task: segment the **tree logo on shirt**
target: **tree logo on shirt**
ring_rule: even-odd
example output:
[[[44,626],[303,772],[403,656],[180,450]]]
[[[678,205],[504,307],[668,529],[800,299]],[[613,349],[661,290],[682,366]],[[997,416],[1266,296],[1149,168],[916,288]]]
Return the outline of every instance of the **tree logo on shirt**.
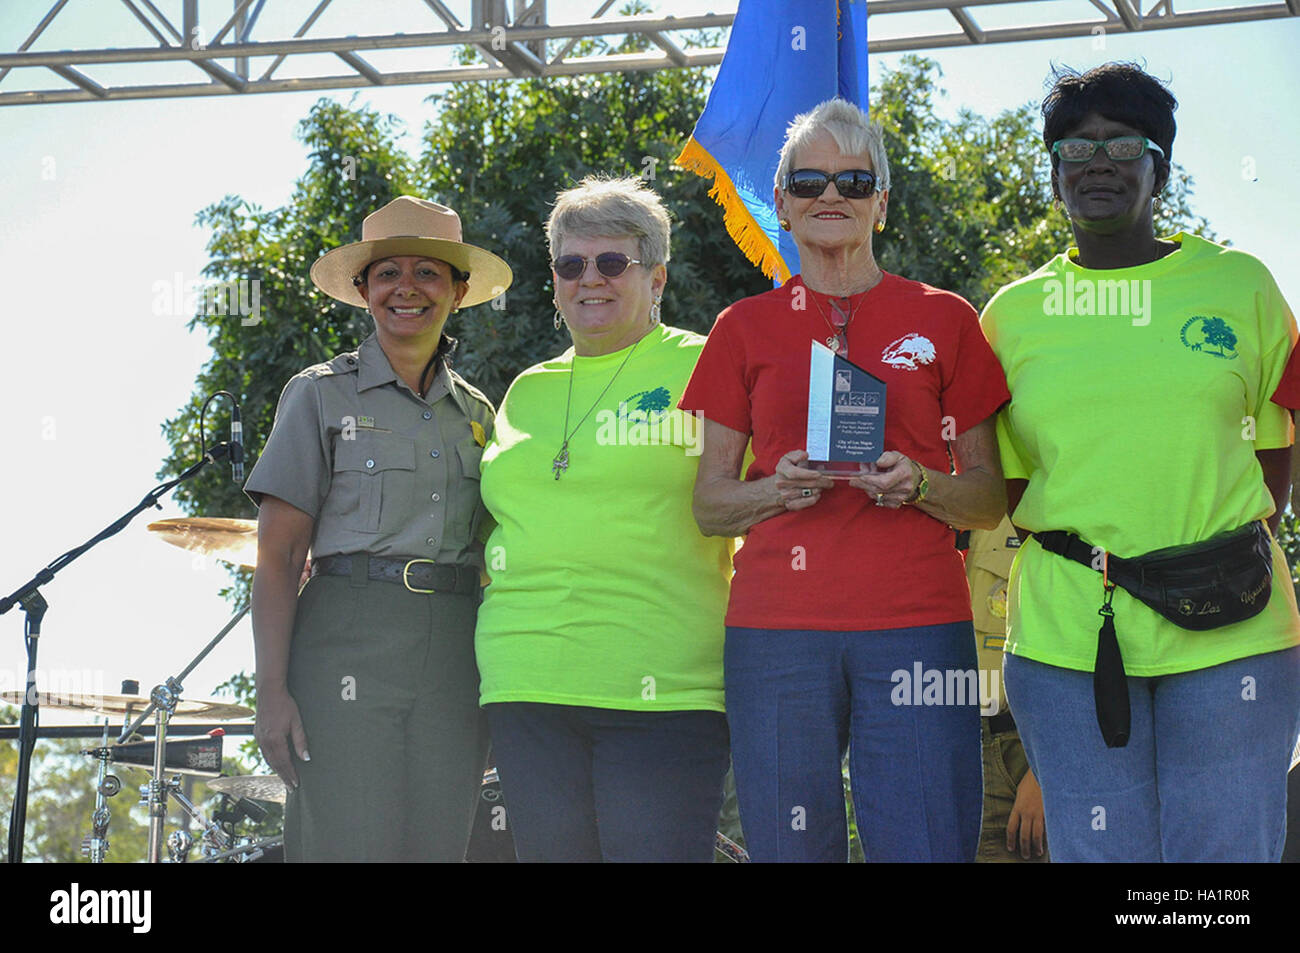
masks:
[[[899,369],[916,370],[921,366],[933,363],[936,357],[935,345],[927,338],[917,333],[910,333],[898,339],[886,347],[882,353],[881,360],[883,364]]]
[[[1182,327],[1180,334],[1183,344],[1191,350],[1226,359],[1234,359],[1239,355],[1236,350],[1237,336],[1224,319],[1211,316],[1193,316]]]
[[[595,415],[597,444],[603,446],[637,446],[660,445],[683,447],[687,456],[699,456],[701,452],[702,418],[699,412],[687,413],[674,411],[672,393],[663,386],[633,394],[619,402],[617,409],[602,409]]]
[[[661,386],[652,390],[636,393],[624,399],[619,405],[619,415],[633,420],[640,419],[648,423],[656,422],[667,413],[671,405],[671,392],[666,388]]]

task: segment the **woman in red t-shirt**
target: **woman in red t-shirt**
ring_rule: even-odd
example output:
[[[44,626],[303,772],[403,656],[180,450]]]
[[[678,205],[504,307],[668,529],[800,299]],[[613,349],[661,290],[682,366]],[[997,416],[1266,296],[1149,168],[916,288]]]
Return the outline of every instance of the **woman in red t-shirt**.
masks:
[[[777,214],[799,250],[802,272],[779,289],[735,303],[718,317],[680,406],[705,417],[703,450],[694,495],[695,517],[705,535],[748,536],[738,556],[728,612],[725,658],[726,698],[742,826],[754,860],[844,861],[848,845],[840,765],[847,749],[858,830],[868,860],[974,860],[981,815],[981,751],[978,672],[968,590],[952,527],[994,528],[1007,508],[992,416],[1009,397],[1002,370],[985,341],[974,309],[959,296],[883,272],[875,262],[871,237],[885,226],[890,174],[879,132],[857,106],[833,99],[792,121],[782,150],[775,190]],[[850,480],[837,480],[805,465],[811,341],[820,342],[887,384],[884,453]],[[742,478],[741,463],[751,439],[755,461]]]

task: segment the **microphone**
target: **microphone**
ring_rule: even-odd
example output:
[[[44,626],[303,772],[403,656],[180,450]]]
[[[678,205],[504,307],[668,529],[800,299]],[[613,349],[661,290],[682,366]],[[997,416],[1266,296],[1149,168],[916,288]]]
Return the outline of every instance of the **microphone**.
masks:
[[[244,468],[244,458],[242,442],[242,423],[237,403],[232,410],[230,443],[231,447],[232,481],[238,485],[242,485],[245,479]]]

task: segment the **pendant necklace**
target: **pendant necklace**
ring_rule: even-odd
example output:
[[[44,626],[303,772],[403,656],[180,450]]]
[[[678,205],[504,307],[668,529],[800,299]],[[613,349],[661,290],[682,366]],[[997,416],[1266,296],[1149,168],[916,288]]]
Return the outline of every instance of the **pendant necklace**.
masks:
[[[553,459],[552,464],[554,478],[558,481],[563,472],[567,470],[569,463],[569,455],[568,450],[569,442],[592,412],[600,403],[629,360],[642,339],[638,339],[633,345],[615,373],[595,401],[570,432],[568,428],[572,394],[572,387],[577,355],[576,351],[571,365],[563,431],[564,438],[560,449]]]
[[[847,358],[848,354],[847,328],[864,302],[866,294],[878,284],[883,277],[883,271],[864,291],[857,293],[862,297],[850,312],[845,310],[852,296],[840,297],[828,295],[834,317],[827,315],[815,293],[813,299],[831,334],[825,339],[826,346],[835,354]]]
[[[820,302],[817,302],[819,310],[832,333],[825,340],[825,344],[833,353],[847,358],[848,353],[847,340],[847,329],[861,304],[861,302],[850,312],[846,312],[845,307],[840,301],[848,299],[830,298],[830,304],[834,317],[828,317],[822,309]]]

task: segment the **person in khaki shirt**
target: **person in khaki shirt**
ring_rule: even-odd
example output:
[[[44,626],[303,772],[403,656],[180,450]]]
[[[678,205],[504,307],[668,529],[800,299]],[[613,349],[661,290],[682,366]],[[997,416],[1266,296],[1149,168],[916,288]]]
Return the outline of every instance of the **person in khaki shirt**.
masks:
[[[257,737],[267,761],[289,788],[284,819],[287,861],[462,861],[487,753],[473,645],[482,558],[478,535],[485,513],[479,494],[479,462],[495,414],[489,401],[448,367],[454,342],[443,331],[451,311],[499,296],[511,282],[510,268],[492,253],[462,242],[459,216],[442,205],[402,196],[365,218],[361,240],[330,251],[313,265],[310,277],[321,291],[348,304],[369,308],[376,330],[356,351],[306,369],[290,379],[279,400],[275,425],[244,489],[259,504],[258,555],[252,598],[257,684]],[[310,549],[311,577],[299,594],[299,580]]]
[[[1002,658],[1005,639],[1007,583],[1020,540],[1008,516],[995,530],[971,530],[965,568],[971,592],[973,616],[980,670],[984,779],[984,815],[976,862],[1047,861],[1042,793],[1028,764],[1002,685]]]

